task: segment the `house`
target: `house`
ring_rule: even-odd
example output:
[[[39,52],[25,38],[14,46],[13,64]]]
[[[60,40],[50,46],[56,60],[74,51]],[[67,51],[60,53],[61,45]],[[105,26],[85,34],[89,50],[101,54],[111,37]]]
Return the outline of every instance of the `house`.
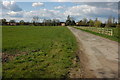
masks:
[[[77,23],[76,21],[76,25],[79,25],[78,21]]]
[[[16,26],[17,24],[16,23],[12,23],[8,22],[7,25]]]
[[[60,22],[61,26],[65,26],[65,22],[61,22],[61,24]]]

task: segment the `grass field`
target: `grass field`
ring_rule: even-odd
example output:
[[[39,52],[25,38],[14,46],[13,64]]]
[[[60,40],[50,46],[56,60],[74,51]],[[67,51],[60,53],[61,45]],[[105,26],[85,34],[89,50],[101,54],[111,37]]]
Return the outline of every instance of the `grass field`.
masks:
[[[77,47],[77,45],[76,40],[74,36],[66,27],[56,26],[52,27],[54,26],[3,26],[3,39],[2,37],[3,42],[2,46],[3,53],[9,56],[8,60],[7,61],[3,63],[3,78],[44,78],[62,78],[67,77],[67,75],[69,71],[70,68],[74,66],[72,62],[73,58],[75,58],[76,55],[75,55]]]
[[[113,36],[111,36],[99,33],[91,31],[92,30],[87,30],[79,28],[80,27],[74,27],[83,31],[84,31],[97,35],[102,37],[107,38],[114,41],[120,42],[120,35],[119,37],[120,33],[120,28],[109,28],[107,29],[112,29],[113,31]]]

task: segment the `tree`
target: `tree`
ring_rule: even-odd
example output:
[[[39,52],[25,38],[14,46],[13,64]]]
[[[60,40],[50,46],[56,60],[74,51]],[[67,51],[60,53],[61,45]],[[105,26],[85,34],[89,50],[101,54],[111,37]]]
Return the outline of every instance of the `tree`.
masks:
[[[115,22],[115,17],[113,17],[113,25]]]
[[[14,26],[17,25],[15,20],[10,20],[9,22],[9,26],[10,25]]]
[[[46,19],[44,19],[43,22],[43,26],[47,25],[46,24]]]
[[[73,20],[72,19],[71,24],[72,26],[76,25],[75,21]]]
[[[96,17],[95,22],[98,21],[98,17],[97,19]]]
[[[98,20],[95,20],[94,26],[97,27],[101,27],[102,22]]]
[[[1,19],[1,24],[4,25],[6,24],[6,19]]]
[[[66,22],[66,25],[70,26],[74,26],[75,24],[75,20],[74,22],[73,18],[68,15]]]
[[[52,26],[53,25],[53,21],[50,19],[44,19],[43,22],[44,26]]]
[[[24,23],[24,20],[21,20],[19,23],[22,25],[24,25],[25,21]]]
[[[71,25],[71,20],[69,14],[66,21],[66,25]]]
[[[52,22],[53,27],[54,26],[58,26],[60,22],[58,19],[53,19]]]
[[[0,19],[0,25],[2,25],[2,19]]]
[[[52,19],[54,20],[48,19],[44,19],[43,21],[43,25],[46,26],[58,26],[60,23],[61,22],[57,19]]]
[[[15,23],[17,21],[13,20],[8,21],[11,23]]]
[[[80,26],[82,26],[83,25],[83,21],[81,20],[80,20],[77,25]]]
[[[114,24],[115,18],[111,16],[110,16],[107,21],[106,26],[107,27],[112,27]]]
[[[87,20],[88,22],[87,18],[83,18],[83,25],[86,26],[87,24]]]
[[[90,19],[89,22],[89,26],[93,27],[94,25],[94,21]]]
[[[33,25],[37,26],[39,21],[39,17],[38,16],[34,16],[32,20]]]

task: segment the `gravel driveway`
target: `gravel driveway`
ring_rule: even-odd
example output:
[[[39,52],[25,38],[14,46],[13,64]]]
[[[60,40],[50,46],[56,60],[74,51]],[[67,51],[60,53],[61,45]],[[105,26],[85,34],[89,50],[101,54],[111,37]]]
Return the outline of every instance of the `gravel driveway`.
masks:
[[[86,75],[90,75],[93,74],[94,76],[95,77],[91,76],[85,76],[85,78],[93,77],[94,78],[117,78],[118,76],[118,43],[114,41],[109,40],[102,37],[91,34],[74,28],[72,27],[68,27],[71,31],[76,37],[78,41],[78,45],[80,46],[80,50],[83,52],[78,55],[80,55],[80,59],[81,63],[84,63],[83,69],[84,67],[84,72]]]

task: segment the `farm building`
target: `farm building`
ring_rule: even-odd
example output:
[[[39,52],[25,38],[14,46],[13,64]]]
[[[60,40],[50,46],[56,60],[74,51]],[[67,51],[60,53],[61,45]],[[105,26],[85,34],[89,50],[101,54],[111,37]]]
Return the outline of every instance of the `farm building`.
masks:
[[[61,26],[65,26],[65,22],[61,22],[61,24],[60,22]]]

